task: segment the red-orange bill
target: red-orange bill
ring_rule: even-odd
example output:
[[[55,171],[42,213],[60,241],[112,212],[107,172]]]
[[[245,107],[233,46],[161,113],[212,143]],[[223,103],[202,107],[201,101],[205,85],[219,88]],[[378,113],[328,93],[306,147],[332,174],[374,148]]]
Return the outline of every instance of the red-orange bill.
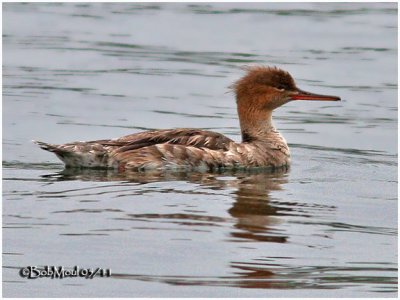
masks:
[[[316,94],[308,92],[298,89],[297,91],[298,93],[291,96],[291,99],[294,100],[306,100],[333,101],[340,101],[341,99],[340,97],[329,95]]]

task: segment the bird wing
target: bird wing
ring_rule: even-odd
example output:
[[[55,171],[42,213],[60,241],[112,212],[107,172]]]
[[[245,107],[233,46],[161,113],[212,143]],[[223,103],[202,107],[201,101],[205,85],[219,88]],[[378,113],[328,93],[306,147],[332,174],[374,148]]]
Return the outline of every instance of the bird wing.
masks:
[[[202,164],[206,164],[210,168],[215,165],[220,165],[224,150],[227,151],[234,141],[221,134],[209,131],[194,129],[187,129],[160,130],[143,132],[122,137],[113,141],[122,145],[114,146],[110,157],[110,164],[115,161],[119,168],[136,170],[164,168],[167,165],[196,167]]]
[[[171,144],[187,146],[192,146],[198,148],[207,148],[213,150],[220,150],[227,151],[230,144],[235,142],[234,141],[221,134],[215,132],[203,130],[180,128],[182,129],[161,130],[147,131],[129,135],[113,140],[109,140],[95,141],[105,146],[116,146],[115,151],[116,153],[134,150],[159,144]]]

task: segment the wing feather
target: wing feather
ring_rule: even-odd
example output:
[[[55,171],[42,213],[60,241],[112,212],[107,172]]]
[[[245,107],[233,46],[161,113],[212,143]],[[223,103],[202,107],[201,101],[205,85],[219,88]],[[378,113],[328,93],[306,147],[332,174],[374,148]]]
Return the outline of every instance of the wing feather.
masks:
[[[104,145],[116,146],[115,152],[122,152],[134,150],[159,144],[173,144],[187,146],[192,146],[198,148],[207,148],[213,150],[220,150],[227,151],[231,143],[234,143],[234,141],[221,134],[215,132],[195,129],[184,129],[163,130],[149,131],[125,136],[115,140],[104,141]]]

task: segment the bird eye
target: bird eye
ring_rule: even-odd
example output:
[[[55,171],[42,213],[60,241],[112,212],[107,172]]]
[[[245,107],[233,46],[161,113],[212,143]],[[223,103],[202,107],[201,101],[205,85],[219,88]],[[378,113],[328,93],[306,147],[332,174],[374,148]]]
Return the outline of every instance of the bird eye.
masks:
[[[283,85],[279,85],[277,88],[282,91],[286,89],[285,88]]]

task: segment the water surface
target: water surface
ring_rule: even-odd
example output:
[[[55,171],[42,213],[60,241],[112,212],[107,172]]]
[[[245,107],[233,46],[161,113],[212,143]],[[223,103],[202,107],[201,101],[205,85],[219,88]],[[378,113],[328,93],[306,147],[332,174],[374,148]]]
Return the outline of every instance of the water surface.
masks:
[[[6,297],[42,296],[57,297],[335,297],[397,297],[397,5],[393,3],[345,3],[169,4],[165,3],[129,4],[48,4],[5,3],[3,7],[3,292]],[[63,165],[52,155],[37,148],[30,140],[35,139],[55,143],[116,137],[147,129],[191,127],[218,131],[235,140],[241,139],[234,98],[227,87],[243,74],[241,67],[248,64],[276,65],[289,71],[303,90],[342,96],[342,103],[293,102],[275,111],[275,123],[291,147],[293,164],[289,170],[275,173],[257,172],[150,174],[131,174],[124,176],[102,171],[71,172],[63,170]],[[31,265],[40,266],[53,265],[110,268],[112,278],[51,280],[47,278],[28,280],[18,276],[19,268]]]

